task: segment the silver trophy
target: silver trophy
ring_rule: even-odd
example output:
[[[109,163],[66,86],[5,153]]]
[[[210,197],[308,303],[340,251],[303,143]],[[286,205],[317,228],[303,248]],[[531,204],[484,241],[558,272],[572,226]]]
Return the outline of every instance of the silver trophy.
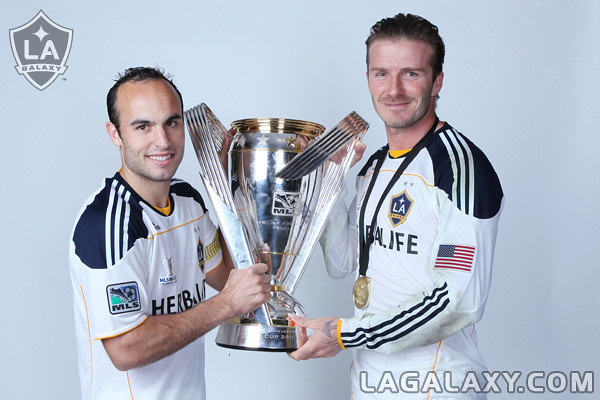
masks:
[[[231,174],[229,180],[218,156],[225,135],[230,134],[206,105],[202,104],[184,112],[186,125],[200,163],[202,180],[213,204],[222,233],[230,251],[236,268],[245,268],[257,261],[270,265],[271,287],[271,299],[259,309],[250,314],[230,319],[220,326],[216,340],[217,344],[224,347],[248,350],[273,351],[293,351],[307,338],[306,330],[290,325],[289,314],[305,315],[301,305],[293,296],[307,263],[342,188],[344,178],[354,157],[354,144],[361,140],[369,125],[357,114],[353,112],[327,133],[322,125],[301,120],[271,118],[238,120],[232,123],[235,132],[229,153]],[[326,162],[334,153],[337,158],[337,162]]]

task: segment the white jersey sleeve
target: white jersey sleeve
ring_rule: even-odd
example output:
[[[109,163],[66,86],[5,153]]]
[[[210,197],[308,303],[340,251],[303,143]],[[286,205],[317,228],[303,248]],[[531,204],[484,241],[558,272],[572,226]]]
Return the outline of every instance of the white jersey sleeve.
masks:
[[[328,275],[333,278],[337,279],[346,277],[356,269],[358,234],[358,230],[356,222],[356,214],[348,211],[345,200],[347,189],[345,184],[339,197],[327,221],[319,242],[321,246],[325,260],[325,264]],[[350,207],[350,211],[356,208],[356,199],[354,199]]]
[[[437,232],[430,245],[419,244],[427,253],[421,266],[418,261],[408,265],[407,273],[395,276],[401,279],[411,279],[414,273],[427,277],[420,281],[431,283],[422,287],[419,293],[398,303],[395,307],[364,314],[350,319],[342,319],[339,325],[339,339],[345,348],[370,349],[386,354],[406,349],[424,346],[440,341],[479,321],[483,314],[491,281],[493,256],[499,218],[503,202],[503,195],[499,180],[491,165],[483,153],[463,136],[452,129],[448,129],[435,137],[415,162],[416,166],[407,173],[424,181],[423,189],[430,198],[429,202],[436,221],[428,221],[433,226],[437,225]],[[425,203],[416,184],[408,186],[417,204]],[[432,217],[418,217],[426,213],[415,209],[413,219],[424,218],[421,224]],[[368,266],[380,270],[389,267],[381,263],[382,258],[376,258],[378,264]],[[435,181],[434,185],[427,184],[428,175]],[[376,249],[371,251],[385,252],[380,247]],[[390,292],[386,296],[394,297],[396,293]]]

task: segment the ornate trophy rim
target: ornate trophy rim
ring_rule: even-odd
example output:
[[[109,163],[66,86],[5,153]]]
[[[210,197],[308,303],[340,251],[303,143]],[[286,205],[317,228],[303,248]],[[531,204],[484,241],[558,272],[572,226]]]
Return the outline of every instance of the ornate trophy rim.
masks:
[[[304,135],[310,137],[317,137],[325,131],[325,127],[320,124],[308,121],[284,118],[249,118],[232,121],[231,126],[239,133],[245,134],[250,133],[283,133]]]

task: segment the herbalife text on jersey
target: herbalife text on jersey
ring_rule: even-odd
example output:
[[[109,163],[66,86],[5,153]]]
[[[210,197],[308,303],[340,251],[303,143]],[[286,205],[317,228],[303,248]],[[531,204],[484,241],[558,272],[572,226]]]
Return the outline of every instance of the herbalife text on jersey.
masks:
[[[452,381],[452,372],[448,371],[441,372],[431,371],[423,375],[416,371],[408,371],[395,375],[390,371],[385,371],[380,375],[370,374],[366,371],[360,371],[360,390],[365,393],[426,393],[430,392],[439,393],[558,393],[566,392],[575,393],[594,393],[594,371],[571,371],[567,372],[557,371],[546,372],[542,371],[534,371],[527,373],[520,371],[484,371],[479,375],[472,371],[467,372],[461,382]]]

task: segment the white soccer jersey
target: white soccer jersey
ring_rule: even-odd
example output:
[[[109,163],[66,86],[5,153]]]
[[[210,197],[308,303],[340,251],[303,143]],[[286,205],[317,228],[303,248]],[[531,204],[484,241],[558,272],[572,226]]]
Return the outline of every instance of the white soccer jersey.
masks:
[[[486,367],[477,349],[474,324],[479,321],[483,313],[491,280],[493,253],[503,196],[498,177],[484,154],[467,139],[448,124],[444,124],[410,164],[388,194],[378,213],[375,240],[370,249],[369,267],[366,274],[371,280],[372,294],[369,304],[362,310],[356,309],[355,318],[341,320],[338,329],[339,339],[345,348],[352,348],[354,352],[352,379],[354,399],[373,398],[407,398],[414,399],[439,398],[486,398],[471,391],[467,394],[448,393],[443,387],[459,387],[469,370],[480,374]],[[357,221],[381,149],[370,158],[357,178],[357,196],[350,209],[349,224],[344,225],[331,221],[321,242],[330,276],[339,277],[354,270],[357,264],[356,250],[350,251],[349,245],[357,248],[358,227]],[[380,196],[403,159],[387,155],[365,209],[365,230],[370,223]],[[444,393],[421,391],[428,371],[435,371]],[[401,387],[401,376],[406,372],[419,374],[421,387],[415,394],[414,387]],[[333,216],[343,215],[345,205],[341,201]],[[444,383],[445,373],[451,373],[451,383]],[[438,388],[434,381],[432,387]]]
[[[82,399],[204,399],[204,342],[201,338],[168,357],[143,367],[121,372],[115,368],[105,350],[101,339],[115,336],[131,330],[143,323],[149,316],[182,312],[200,303],[205,297],[205,274],[218,266],[223,261],[217,231],[210,219],[199,194],[188,184],[179,180],[172,180],[170,192],[171,212],[167,217],[144,201],[118,174],[106,180],[105,185],[87,200],[76,222],[70,247],[69,261],[73,287],[76,331]]]

